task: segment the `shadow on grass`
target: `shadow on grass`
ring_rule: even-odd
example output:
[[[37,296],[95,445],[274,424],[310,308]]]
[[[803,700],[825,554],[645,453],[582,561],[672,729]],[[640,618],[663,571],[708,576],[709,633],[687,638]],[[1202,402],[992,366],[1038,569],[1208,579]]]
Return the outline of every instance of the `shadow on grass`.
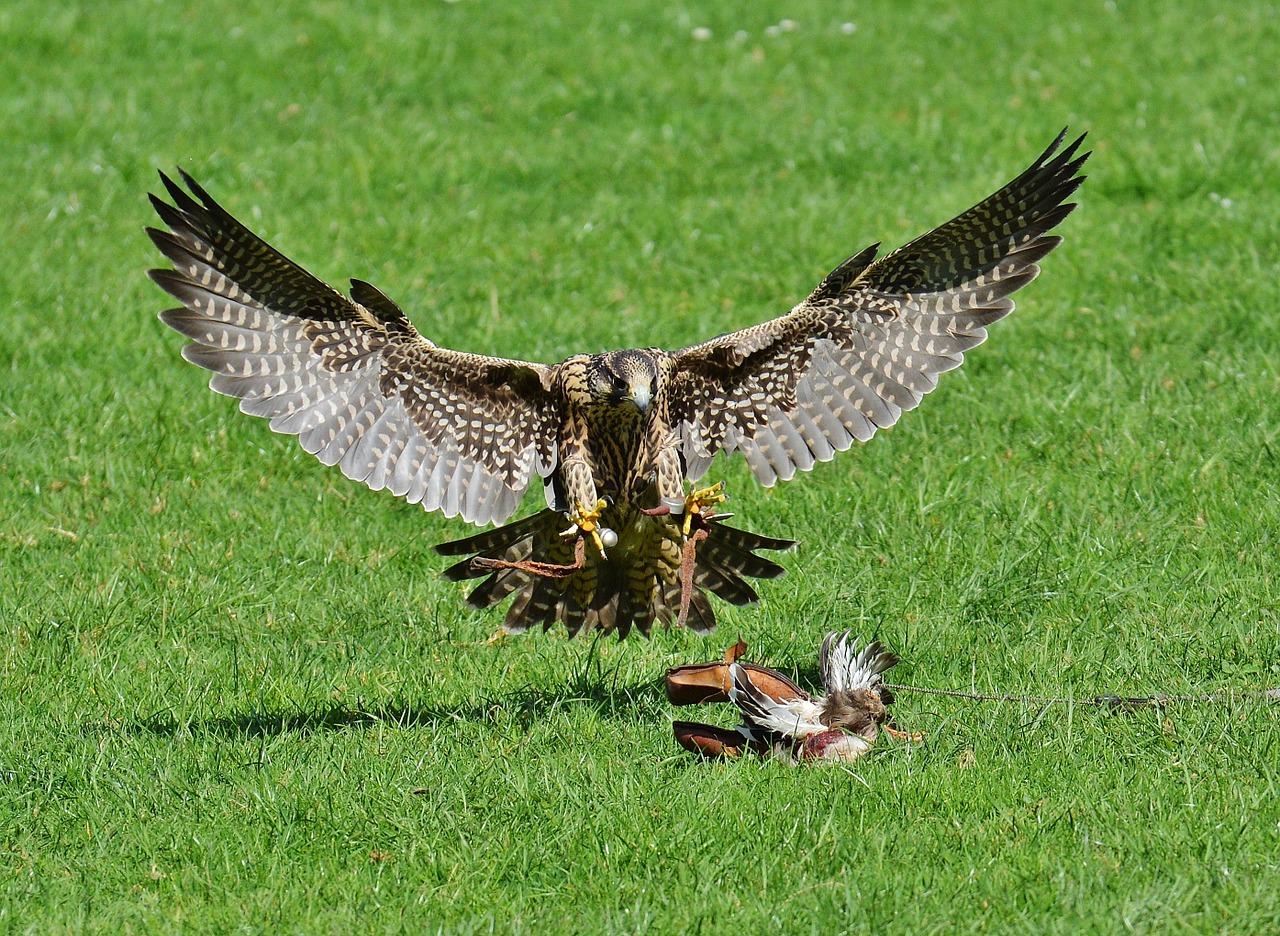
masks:
[[[506,723],[525,728],[568,707],[583,706],[603,717],[620,718],[641,709],[647,710],[666,698],[660,681],[621,686],[594,681],[576,681],[566,686],[552,689],[529,686],[513,691],[451,705],[391,704],[372,709],[339,705],[289,711],[260,711],[203,719],[179,719],[169,712],[161,712],[121,726],[123,731],[171,737],[211,734],[230,738],[259,737],[366,729],[382,724],[403,728],[436,726],[448,721]]]

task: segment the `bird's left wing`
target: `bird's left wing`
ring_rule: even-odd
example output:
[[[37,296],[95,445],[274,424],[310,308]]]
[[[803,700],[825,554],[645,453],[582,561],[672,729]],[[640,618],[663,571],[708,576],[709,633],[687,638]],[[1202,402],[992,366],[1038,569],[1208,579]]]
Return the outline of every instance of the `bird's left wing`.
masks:
[[[962,364],[964,353],[986,339],[986,326],[1013,311],[1011,294],[1037,277],[1039,261],[1062,240],[1048,234],[1075,206],[1064,202],[1084,180],[1077,172],[1089,154],[1077,156],[1083,135],[1057,154],[1066,131],[1033,164],[1002,189],[949,222],[877,260],[877,244],[839,265],[807,298],[785,316],[678,351],[670,396],[672,425],[679,435],[687,478],[698,480],[717,451],[741,453],[763,485],[786,480],[894,423],[936,386],[938,375]]]
[[[730,667],[731,685],[729,691],[730,700],[739,708],[749,729],[759,729],[792,737],[802,738],[829,729],[820,720],[821,708],[817,703],[807,698],[776,699],[760,690],[751,680],[750,671],[735,662]]]
[[[148,234],[174,267],[150,271],[153,279],[184,305],[161,314],[162,321],[192,340],[183,350],[184,358],[212,372],[211,389],[240,399],[242,412],[268,418],[273,431],[297,435],[303,448],[356,481],[477,524],[502,522],[514,512],[534,475],[547,476],[556,465],[557,408],[552,390],[553,369],[544,365],[457,352],[439,347],[419,334],[400,309],[373,286],[353,279],[350,299],[293,263],[242,225],[183,172],[189,193],[162,174],[172,205],[152,195],[152,204],[169,230],[148,229]]]

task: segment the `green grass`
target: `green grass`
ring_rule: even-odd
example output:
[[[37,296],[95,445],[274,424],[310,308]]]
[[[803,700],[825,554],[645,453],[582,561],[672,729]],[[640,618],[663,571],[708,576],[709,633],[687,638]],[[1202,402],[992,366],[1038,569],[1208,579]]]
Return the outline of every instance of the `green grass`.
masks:
[[[351,3],[49,4],[17,0],[0,9],[0,305],[0,928],[6,931],[469,932],[1273,932],[1280,924],[1280,712],[1252,704],[1121,714],[902,696],[900,719],[928,736],[923,746],[884,745],[852,770],[697,762],[674,747],[660,678],[666,666],[712,658],[741,633],[755,658],[812,679],[820,634],[847,626],[900,651],[900,682],[1042,695],[1171,692],[1280,684],[1279,471],[1280,147],[1280,16],[1264,4],[1091,3],[1075,9],[995,0],[968,14],[942,3],[650,4]],[[968,206],[1020,171],[1065,123],[1089,132],[1095,154],[1063,247],[984,347],[898,428],[794,483],[764,492],[740,463],[720,466],[745,526],[803,541],[756,609],[725,609],[715,638],[667,632],[621,644],[538,634],[487,645],[499,617],[469,613],[429,547],[466,529],[346,481],[210,392],[155,315],[168,302],[143,274],[160,259],[142,233],[157,169],[181,165],[281,248],[330,281],[367,277],[404,303],[424,333],[451,347],[542,359],[635,344],[681,345],[783,312],[846,255],[877,239],[893,246]]]

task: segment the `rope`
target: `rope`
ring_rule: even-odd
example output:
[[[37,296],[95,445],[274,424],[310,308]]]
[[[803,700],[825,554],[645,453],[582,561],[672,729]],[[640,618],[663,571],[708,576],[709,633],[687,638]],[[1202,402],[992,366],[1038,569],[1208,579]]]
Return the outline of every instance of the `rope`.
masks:
[[[1114,710],[1130,710],[1146,707],[1157,707],[1180,703],[1228,702],[1236,699],[1280,702],[1280,688],[1260,690],[1229,690],[1199,694],[1171,694],[1163,693],[1139,697],[1124,697],[1113,694],[1107,694],[1081,699],[990,694],[885,683],[886,687],[895,692],[911,692],[980,701],[1011,702],[1045,706],[1063,704],[1105,707]]]
[[[537,576],[558,579],[565,578],[584,567],[585,563],[585,537],[578,536],[575,543],[575,559],[573,564],[567,565],[530,560],[511,561],[485,557],[481,555],[473,557],[470,562],[471,569],[476,572],[509,569],[513,569]]]
[[[679,610],[677,620],[677,627],[685,627],[694,587],[693,581],[696,568],[696,554],[697,544],[708,538],[708,528],[705,524],[694,529],[683,545],[679,577],[681,586]]]

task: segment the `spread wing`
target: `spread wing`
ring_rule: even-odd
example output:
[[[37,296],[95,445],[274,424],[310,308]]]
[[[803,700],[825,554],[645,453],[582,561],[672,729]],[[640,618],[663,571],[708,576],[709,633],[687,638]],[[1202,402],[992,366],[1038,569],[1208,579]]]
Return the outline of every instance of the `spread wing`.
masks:
[[[875,640],[860,651],[856,638],[851,640],[851,632],[838,633],[833,631],[827,634],[822,644],[819,657],[820,675],[828,695],[878,687],[883,683],[882,674],[900,662],[900,658]]]
[[[1038,262],[1062,241],[1047,234],[1076,206],[1064,202],[1085,179],[1076,174],[1089,154],[1077,156],[1083,135],[1055,156],[1065,136],[1065,130],[1033,165],[1001,190],[949,222],[877,260],[875,244],[837,267],[808,297],[785,316],[678,351],[671,395],[673,423],[680,437],[687,476],[693,481],[703,475],[716,451],[741,452],[760,481],[767,486],[788,479],[894,423],[936,386],[938,375],[962,364],[964,353],[986,339],[986,326],[1013,311],[1010,295],[1039,275]]]
[[[788,737],[802,737],[826,731],[828,727],[820,721],[821,705],[807,698],[776,699],[760,690],[751,680],[750,672],[735,662],[730,667],[731,686],[729,692],[730,700],[741,710],[747,729],[783,734]]]
[[[243,412],[269,418],[272,430],[297,436],[304,449],[375,490],[385,488],[413,503],[479,524],[503,521],[513,513],[535,472],[545,477],[556,467],[556,407],[551,389],[552,367],[442,349],[420,335],[397,306],[371,285],[353,280],[349,299],[284,257],[229,215],[191,177],[181,174],[191,194],[161,174],[173,205],[152,195],[152,203],[169,231],[148,229],[148,234],[174,267],[150,271],[153,279],[185,306],[161,313],[162,321],[192,340],[182,351],[187,360],[213,372],[211,389],[240,399]]]

